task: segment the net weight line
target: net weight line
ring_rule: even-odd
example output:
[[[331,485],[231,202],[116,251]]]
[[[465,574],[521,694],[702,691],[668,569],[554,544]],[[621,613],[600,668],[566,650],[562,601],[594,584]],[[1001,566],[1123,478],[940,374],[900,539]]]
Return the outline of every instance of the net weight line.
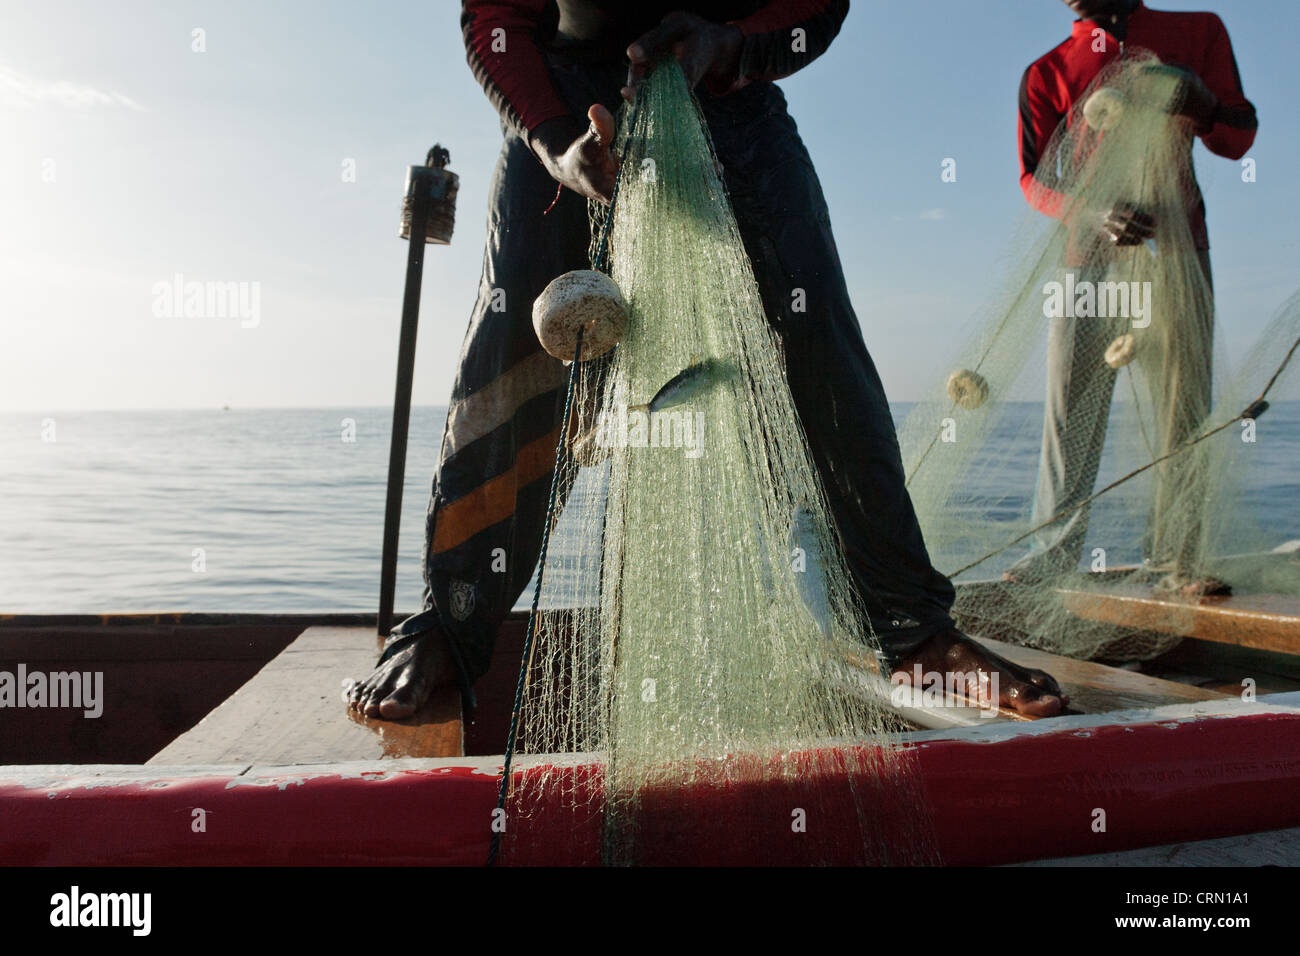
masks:
[[[1015,308],[1008,309],[996,327],[971,370],[979,374],[985,363],[992,353],[1018,310],[1019,304],[1026,296],[1017,297]],[[911,471],[906,477],[904,487],[909,488],[930,454],[938,444],[943,434],[945,426],[941,424],[932,437],[929,443],[917,460]],[[957,410],[960,403],[956,400],[952,400],[947,411],[950,418]],[[1133,249],[1134,257],[1142,247],[1138,246]],[[1040,256],[1039,263],[1044,259]]]
[[[947,577],[954,578],[1013,547],[1027,538],[1084,508],[1105,494],[1161,463],[1177,456],[1239,421],[1256,418],[1268,408],[1266,397],[1300,346],[1300,337],[1291,345],[1282,361],[1258,397],[1236,416],[1205,432],[1186,441],[1170,452],[1153,460],[1110,483],[1075,505],[1063,510],[1048,520],[1032,528],[974,561],[951,573]]]

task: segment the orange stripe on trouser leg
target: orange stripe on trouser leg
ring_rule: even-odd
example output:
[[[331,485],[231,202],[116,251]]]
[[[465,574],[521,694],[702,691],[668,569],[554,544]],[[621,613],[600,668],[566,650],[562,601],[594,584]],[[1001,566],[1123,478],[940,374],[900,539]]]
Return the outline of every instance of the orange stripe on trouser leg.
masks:
[[[489,527],[507,518],[514,513],[518,489],[550,473],[553,467],[556,446],[561,431],[557,429],[525,445],[517,453],[514,465],[507,471],[489,480],[462,497],[443,505],[438,511],[431,550],[436,554],[452,549]]]

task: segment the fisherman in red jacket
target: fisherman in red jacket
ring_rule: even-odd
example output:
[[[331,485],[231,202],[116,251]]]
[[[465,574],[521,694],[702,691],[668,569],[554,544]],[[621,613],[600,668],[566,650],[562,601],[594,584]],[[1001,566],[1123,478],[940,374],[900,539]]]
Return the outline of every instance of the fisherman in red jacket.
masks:
[[[1058,713],[1065,701],[1054,679],[998,658],[958,632],[949,613],[955,595],[951,584],[930,562],[908,493],[888,402],[849,299],[820,184],[775,80],[796,72],[827,50],[849,8],[847,0],[695,0],[686,11],[660,0],[631,3],[596,0],[464,0],[462,24],[470,66],[501,116],[504,142],[491,189],[484,270],[455,382],[426,524],[425,609],[396,626],[374,673],[350,689],[350,707],[366,716],[398,719],[414,713],[436,685],[458,679],[464,695],[489,666],[497,629],[528,581],[537,562],[565,396],[566,368],[541,349],[531,325],[531,303],[553,278],[589,266],[588,200],[609,201],[616,174],[613,110],[660,55],[673,54],[696,89],[768,317],[785,347],[788,383],[843,542],[848,566],[888,664],[902,674],[996,672],[1001,704],[1037,716]],[[795,289],[803,290],[807,311],[790,306]]]
[[[1078,15],[1068,39],[1026,68],[1020,88],[1020,182],[1028,201],[1046,215],[1061,217],[1063,196],[1051,188],[1052,171],[1038,168],[1050,138],[1104,67],[1138,49],[1153,52],[1161,62],[1182,71],[1181,91],[1175,108],[1212,153],[1237,161],[1253,144],[1257,126],[1255,108],[1245,97],[1229,38],[1221,20],[1213,13],[1155,11],[1138,0],[1063,0]],[[1088,522],[1088,507],[1076,508],[1093,493],[1103,443],[1080,436],[1104,435],[1116,370],[1097,359],[1115,331],[1097,319],[1055,318],[1049,333],[1046,411],[1033,523],[1041,526],[1065,511],[1070,516],[1047,527],[1036,539],[1032,552],[1006,572],[1006,579],[1030,584],[1077,570]],[[1173,370],[1185,384],[1172,411],[1164,451],[1191,437],[1210,409],[1213,308],[1203,314],[1180,316],[1180,335],[1196,337],[1196,368]],[[1096,220],[1073,225],[1092,229],[1102,240],[1091,248],[1137,245],[1153,236],[1156,224],[1150,213],[1129,204],[1089,214]],[[1182,575],[1183,554],[1152,554],[1154,531],[1148,527],[1145,555],[1155,566],[1174,571],[1165,582],[1191,596],[1226,589],[1220,581]],[[1207,286],[1212,284],[1204,202],[1194,180],[1187,191],[1188,219]],[[1103,274],[1105,266],[1096,262],[1070,262],[1083,276]],[[1108,397],[1104,403],[1089,399],[1099,393]]]

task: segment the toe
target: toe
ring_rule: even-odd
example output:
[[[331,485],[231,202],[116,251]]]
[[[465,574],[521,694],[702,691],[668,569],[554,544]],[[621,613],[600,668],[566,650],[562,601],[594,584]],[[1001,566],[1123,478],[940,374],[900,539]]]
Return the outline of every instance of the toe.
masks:
[[[1025,701],[1019,712],[1027,716],[1040,717],[1050,717],[1059,714],[1064,706],[1061,698],[1052,694],[1045,694],[1033,700]]]
[[[1027,672],[1029,682],[1041,690],[1051,695],[1061,696],[1061,689],[1057,681],[1049,673],[1034,669],[1029,669]]]
[[[378,704],[377,713],[386,719],[399,719],[411,716],[425,700],[424,682],[420,680],[410,680],[400,684]]]
[[[1040,692],[1037,688],[1031,685],[1019,684],[1011,689],[1005,699],[1006,704],[1020,714],[1035,717],[1047,717],[1059,714],[1063,707],[1063,701],[1057,694]]]
[[[370,686],[358,701],[358,710],[367,717],[375,717],[379,715],[379,704],[383,696],[383,688]]]
[[[406,698],[400,696],[395,692],[380,703],[375,711],[377,715],[389,720],[406,718],[412,715],[417,708]]]

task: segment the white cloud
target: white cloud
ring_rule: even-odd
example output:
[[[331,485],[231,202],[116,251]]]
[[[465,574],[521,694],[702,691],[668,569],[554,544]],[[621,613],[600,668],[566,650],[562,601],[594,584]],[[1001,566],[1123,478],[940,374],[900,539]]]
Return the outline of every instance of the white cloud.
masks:
[[[935,208],[922,211],[919,215],[919,219],[926,221],[937,221],[945,218],[946,212],[944,208]]]
[[[121,107],[136,111],[144,111],[144,107],[126,95],[67,80],[49,81],[28,75],[8,67],[0,67],[0,106],[21,109],[37,109],[46,105],[74,110],[89,110],[98,107]]]

